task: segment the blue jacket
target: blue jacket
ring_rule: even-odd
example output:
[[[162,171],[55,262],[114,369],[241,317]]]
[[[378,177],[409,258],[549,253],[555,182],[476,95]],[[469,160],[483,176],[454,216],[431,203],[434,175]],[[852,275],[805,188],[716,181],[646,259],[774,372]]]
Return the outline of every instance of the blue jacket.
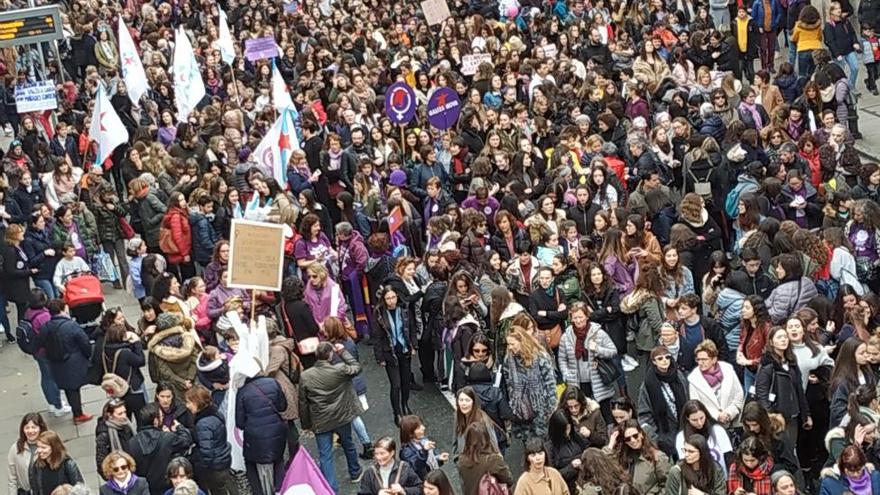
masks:
[[[780,24],[783,19],[784,11],[778,0],[770,0],[771,10],[771,29],[775,31],[780,27]],[[752,6],[751,14],[757,28],[763,28],[765,15],[763,1],[761,0],[755,0]]]
[[[196,414],[194,429],[195,444],[191,458],[194,467],[214,471],[227,470],[231,464],[231,447],[227,439],[225,422],[214,405],[212,405]]]
[[[427,196],[426,186],[429,179],[435,176],[439,178],[444,189],[448,184],[448,175],[440,163],[435,161],[432,165],[425,163],[418,163],[409,174],[409,189],[422,200]]]
[[[846,493],[851,493],[848,482],[845,477],[840,477],[832,475],[822,479],[820,490],[820,495],[842,495]],[[871,493],[876,494],[880,493],[880,471],[874,470],[870,472],[871,486]]]
[[[58,315],[53,317],[42,328],[39,336],[42,347],[46,348],[51,372],[59,388],[63,390],[75,390],[87,384],[87,371],[89,367],[92,348],[89,338],[77,322],[66,316]],[[63,357],[58,360],[50,349],[53,345],[63,349]]]
[[[192,259],[198,263],[205,265],[211,262],[214,246],[220,237],[206,215],[200,212],[191,212],[189,218],[192,235]]]
[[[281,417],[281,413],[287,409],[287,401],[277,381],[268,377],[256,377],[247,380],[236,396],[236,427],[243,431],[244,439],[243,452],[245,460],[259,464],[270,464],[281,461],[287,444],[288,424]]]
[[[49,257],[45,255],[45,250],[52,248],[51,240],[47,232],[34,229],[28,229],[21,246],[28,258],[30,267],[40,269],[37,273],[32,276],[36,279],[52,280],[59,257],[60,253],[56,253],[55,256]]]
[[[288,184],[292,193],[297,196],[303,191],[309,189],[313,189],[312,183],[309,182],[309,176],[304,174],[295,168],[288,168],[286,176]]]

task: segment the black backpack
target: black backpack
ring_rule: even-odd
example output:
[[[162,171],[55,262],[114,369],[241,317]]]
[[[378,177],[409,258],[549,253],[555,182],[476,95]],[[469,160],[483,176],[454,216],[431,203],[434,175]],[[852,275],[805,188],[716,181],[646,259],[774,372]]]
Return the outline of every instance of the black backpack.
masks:
[[[38,337],[31,322],[25,319],[21,319],[17,324],[15,332],[16,340],[19,347],[25,354],[34,355],[38,348]]]

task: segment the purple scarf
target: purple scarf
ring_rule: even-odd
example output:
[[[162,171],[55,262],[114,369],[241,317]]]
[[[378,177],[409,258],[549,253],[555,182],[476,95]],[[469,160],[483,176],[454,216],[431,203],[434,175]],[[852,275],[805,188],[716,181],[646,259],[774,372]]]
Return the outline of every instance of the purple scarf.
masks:
[[[721,370],[720,366],[717,362],[714,367],[702,373],[704,378],[712,389],[714,389],[719,386],[723,378],[723,374]]]
[[[328,276],[322,289],[315,289],[311,283],[306,283],[306,287],[304,291],[304,299],[312,310],[316,323],[321,324],[327,316],[336,316],[342,320],[346,320],[346,313],[347,307],[344,298],[337,284]],[[331,309],[332,305],[331,300],[334,290],[341,293],[337,294],[339,301],[336,314],[331,314]]]
[[[107,481],[107,485],[111,487],[112,491],[118,493],[127,494],[134,486],[138,478],[134,473],[133,472],[124,486],[119,485],[115,478],[111,478]]]
[[[761,130],[763,127],[763,122],[755,104],[747,104],[744,100],[741,103],[741,109],[745,110],[751,114],[755,123],[756,129]]]
[[[863,468],[861,474],[858,478],[854,478],[847,476],[846,477],[850,491],[855,495],[870,495],[872,492],[872,481],[868,469]]]

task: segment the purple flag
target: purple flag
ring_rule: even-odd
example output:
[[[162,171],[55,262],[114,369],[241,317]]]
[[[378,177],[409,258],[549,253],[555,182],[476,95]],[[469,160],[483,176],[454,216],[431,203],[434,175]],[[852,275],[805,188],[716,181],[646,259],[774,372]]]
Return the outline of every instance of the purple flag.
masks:
[[[280,491],[281,495],[335,495],[332,489],[327,482],[312,458],[304,447],[300,446],[297,453],[292,460],[282,483]]]

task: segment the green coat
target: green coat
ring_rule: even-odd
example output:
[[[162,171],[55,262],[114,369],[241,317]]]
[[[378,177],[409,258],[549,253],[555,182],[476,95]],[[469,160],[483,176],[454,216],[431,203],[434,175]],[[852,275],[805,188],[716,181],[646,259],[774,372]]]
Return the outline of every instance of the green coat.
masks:
[[[665,495],[687,495],[688,488],[683,480],[683,476],[680,465],[676,463],[669,471],[665,488]],[[718,464],[713,462],[713,472],[710,491],[709,489],[706,495],[727,495],[727,490],[725,476]]]
[[[623,299],[620,306],[622,312],[631,315],[630,318],[637,318],[639,325],[636,337],[636,345],[638,350],[647,352],[657,345],[659,334],[659,329],[666,317],[663,305],[659,298],[643,290],[636,290]]]
[[[94,215],[84,208],[83,213],[74,216],[74,222],[77,226],[82,243],[87,255],[86,263],[88,263],[93,255],[97,253],[97,226]],[[64,244],[71,241],[69,231],[60,224],[60,222],[54,222],[50,235],[50,240],[53,248],[60,253]]]

